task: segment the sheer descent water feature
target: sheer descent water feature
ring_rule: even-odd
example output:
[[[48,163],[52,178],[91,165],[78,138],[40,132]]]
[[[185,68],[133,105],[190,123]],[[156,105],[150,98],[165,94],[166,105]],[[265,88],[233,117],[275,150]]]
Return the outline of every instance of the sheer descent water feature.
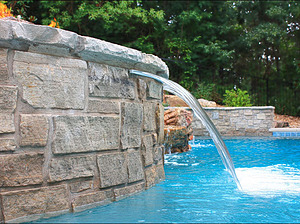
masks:
[[[135,70],[131,70],[130,73],[140,76],[151,78],[160,82],[163,83],[163,88],[167,91],[173,93],[181,98],[190,106],[194,113],[197,118],[201,120],[203,124],[209,132],[217,148],[219,154],[226,169],[231,175],[236,183],[237,187],[241,190],[242,188],[238,179],[236,175],[234,165],[228,150],[223,140],[222,139],[220,134],[210,119],[205,112],[200,104],[194,96],[180,85],[172,81],[153,74],[148,73]]]

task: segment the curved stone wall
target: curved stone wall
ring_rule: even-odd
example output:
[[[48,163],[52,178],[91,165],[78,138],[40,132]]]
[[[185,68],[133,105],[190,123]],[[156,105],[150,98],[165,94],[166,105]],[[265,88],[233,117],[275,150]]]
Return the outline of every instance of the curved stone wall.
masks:
[[[110,202],[150,187],[164,178],[163,159],[163,128],[162,85],[156,81],[129,75],[129,69],[136,69],[168,77],[168,68],[158,57],[142,53],[139,51],[93,38],[81,36],[75,33],[50,27],[0,19],[0,222],[12,222],[27,221],[64,212],[77,211]]]

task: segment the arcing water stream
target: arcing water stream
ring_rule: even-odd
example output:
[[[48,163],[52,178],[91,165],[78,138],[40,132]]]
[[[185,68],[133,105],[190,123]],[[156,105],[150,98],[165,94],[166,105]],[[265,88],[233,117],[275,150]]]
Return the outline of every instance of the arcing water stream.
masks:
[[[226,169],[232,176],[237,185],[240,190],[242,189],[239,181],[236,175],[234,165],[232,161],[231,157],[224,142],[223,141],[219,132],[206,113],[196,98],[188,91],[178,84],[172,81],[156,75],[148,73],[135,70],[131,70],[130,73],[140,76],[151,78],[160,82],[163,83],[163,89],[174,94],[178,96],[182,99],[190,106],[194,113],[196,117],[201,120],[202,124],[205,126],[209,133],[217,148],[219,154]]]

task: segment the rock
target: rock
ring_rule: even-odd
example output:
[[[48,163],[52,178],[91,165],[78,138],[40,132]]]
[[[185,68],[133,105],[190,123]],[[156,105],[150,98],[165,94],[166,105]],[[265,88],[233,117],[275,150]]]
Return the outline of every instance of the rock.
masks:
[[[94,176],[94,172],[96,164],[95,165],[95,160],[94,156],[85,156],[81,155],[83,156],[69,157],[62,157],[52,158],[50,162],[49,169],[49,182],[54,182],[72,179],[83,177],[90,177]]]
[[[2,198],[3,208],[3,214],[6,222],[10,220],[16,219],[20,217],[28,216],[36,214],[40,214],[53,212],[58,211],[64,211],[69,210],[69,204],[68,199],[69,197],[66,185],[56,186],[44,187],[32,189],[21,190],[17,190],[9,192],[1,192],[0,195]],[[17,220],[13,222],[18,222]],[[27,219],[30,220],[30,218]]]
[[[216,102],[212,101],[210,101],[203,99],[198,99],[198,101],[202,107],[216,107],[217,106]]]
[[[142,156],[144,164],[144,166],[147,166],[153,164],[153,140],[152,135],[145,135],[147,136],[143,136],[142,141]]]
[[[136,103],[129,103],[125,102],[123,103],[122,104],[122,122],[121,139],[122,147],[123,149],[136,147],[140,147],[141,143],[141,136],[143,117],[143,108],[142,104]]]
[[[100,174],[100,187],[103,188],[112,186],[125,183],[128,181],[127,166],[124,153],[113,153],[109,154],[105,154],[97,156],[97,162]]]
[[[87,193],[81,194],[77,196],[72,199],[72,208],[74,212],[80,211],[79,207],[91,208],[101,204],[99,204],[99,202],[102,203],[109,201],[111,201],[111,198],[107,196],[109,196],[108,191],[110,192],[110,190],[106,191],[100,191]]]
[[[114,189],[114,194],[115,200],[117,200],[121,199],[125,196],[129,196],[140,191],[144,190],[145,186],[145,183],[140,183],[136,184],[120,188]]]
[[[44,160],[44,155],[41,153],[25,153],[27,154],[4,155],[0,156],[0,187],[6,187],[25,186],[29,185],[42,184],[43,180],[42,172]]]
[[[193,119],[193,115],[192,112],[186,110],[181,108],[173,108],[175,109],[170,109],[165,111],[164,116],[164,124],[167,125],[183,126],[188,127],[190,126]]]
[[[127,157],[128,161],[128,174],[129,178],[128,180],[129,182],[133,182],[144,179],[144,172],[141,158],[140,151],[138,150],[130,150],[132,151],[128,151]]]
[[[168,104],[168,106],[173,107],[188,107],[188,106],[182,99],[175,95],[164,95],[164,103]]]
[[[89,74],[88,78],[89,82],[89,92],[90,96],[96,96],[108,98],[116,98],[135,99],[135,82],[130,80],[128,76],[128,70],[122,68],[109,66],[102,64],[89,62]]]
[[[152,81],[152,80],[148,82],[148,86],[147,97],[150,98],[161,100],[163,95],[163,87],[161,83],[154,81]]]
[[[92,181],[84,181],[80,180],[80,181],[72,183],[69,184],[70,192],[73,193],[77,193],[91,189],[92,189],[93,183]]]
[[[84,83],[87,76],[87,67],[86,62],[77,59],[73,59],[25,52],[20,52],[16,51],[14,57],[13,72],[15,77],[22,87],[23,91],[22,98],[35,108],[51,108],[70,109],[68,108],[77,109],[83,109],[85,98]]]
[[[164,140],[165,152],[168,153],[180,152],[184,152],[188,151],[191,147],[190,148],[187,142],[193,138],[193,134],[192,123],[193,117],[191,112],[186,110],[182,108],[174,108],[165,111],[164,118],[165,127],[164,130]]]
[[[17,101],[17,86],[12,86],[4,85],[6,86],[0,85],[0,113],[7,113],[12,112],[15,110]]]
[[[43,115],[42,115],[21,114],[20,117],[20,134],[21,138],[20,145],[23,146],[46,146],[48,138],[49,125],[47,117]]]
[[[0,152],[14,151],[16,147],[16,143],[14,139],[0,139]]]
[[[156,131],[156,111],[157,103],[150,103],[146,102],[148,103],[144,103],[143,109],[144,115],[144,122],[143,129],[146,131]]]
[[[119,117],[111,116],[99,117],[101,116],[58,116],[54,118],[54,124],[55,126],[53,143],[52,150],[54,154],[66,154],[78,152],[88,152],[106,150],[115,149],[119,148]]]
[[[3,82],[7,81],[9,79],[7,63],[7,49],[1,48],[0,49],[0,81]]]
[[[280,128],[289,127],[289,122],[278,122],[277,120],[275,127],[276,128]]]
[[[188,130],[186,127],[182,126],[171,126],[167,125],[169,126],[165,126],[165,138],[164,142],[165,152],[168,153],[173,152],[171,153],[180,152],[185,152],[189,150],[188,141],[189,141],[189,137]]]
[[[11,133],[15,132],[14,119],[14,115],[10,113],[0,113],[0,134],[3,133]]]
[[[116,113],[114,114],[119,114],[120,112],[120,104],[119,102],[104,100],[93,99],[89,98],[88,103],[88,107],[87,112],[100,113],[107,114]]]

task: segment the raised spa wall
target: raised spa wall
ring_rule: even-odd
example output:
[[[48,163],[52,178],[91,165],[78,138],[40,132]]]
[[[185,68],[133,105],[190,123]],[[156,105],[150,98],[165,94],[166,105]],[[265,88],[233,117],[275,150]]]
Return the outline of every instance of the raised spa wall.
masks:
[[[158,57],[142,53],[139,51],[60,29],[12,21],[0,20],[0,222],[17,222],[33,220],[62,213],[81,210],[113,201],[148,188],[164,179],[163,158],[163,126],[162,85],[155,81],[130,75],[129,70],[134,69],[168,77],[168,67]]]

